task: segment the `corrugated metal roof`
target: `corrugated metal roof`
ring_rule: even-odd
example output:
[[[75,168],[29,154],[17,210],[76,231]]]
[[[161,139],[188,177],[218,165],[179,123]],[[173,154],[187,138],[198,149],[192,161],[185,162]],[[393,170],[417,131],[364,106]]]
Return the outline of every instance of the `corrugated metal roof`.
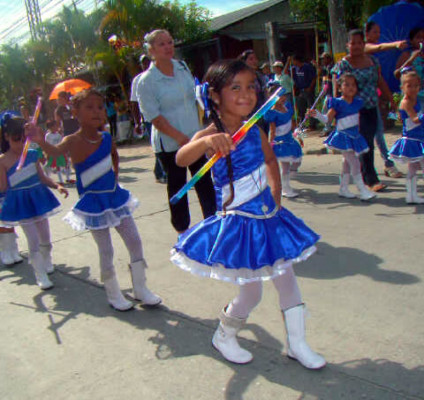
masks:
[[[211,20],[210,30],[217,31],[253,15],[257,13],[265,10],[275,5],[283,2],[287,2],[289,0],[267,0],[269,1],[264,1],[258,4],[243,8],[239,10],[216,17]]]

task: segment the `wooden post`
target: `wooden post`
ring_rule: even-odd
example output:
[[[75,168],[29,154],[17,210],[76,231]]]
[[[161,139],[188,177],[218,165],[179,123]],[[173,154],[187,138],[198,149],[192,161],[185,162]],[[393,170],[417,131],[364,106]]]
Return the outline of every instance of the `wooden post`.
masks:
[[[266,22],[265,25],[266,40],[268,49],[268,55],[270,66],[277,60],[279,60],[281,56],[280,48],[279,31],[277,22]]]
[[[328,0],[328,5],[331,37],[333,53],[334,61],[337,62],[341,60],[346,54],[347,35],[344,17],[344,13],[343,0]]]

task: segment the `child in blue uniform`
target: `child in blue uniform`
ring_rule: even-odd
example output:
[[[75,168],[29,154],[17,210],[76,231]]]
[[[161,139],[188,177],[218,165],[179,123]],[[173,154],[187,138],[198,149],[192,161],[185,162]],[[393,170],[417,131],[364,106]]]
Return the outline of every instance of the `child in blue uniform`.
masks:
[[[54,182],[44,174],[40,165],[37,151],[29,149],[24,164],[21,169],[17,170],[18,163],[23,150],[25,137],[24,128],[26,121],[19,117],[6,118],[2,128],[4,144],[9,148],[0,156],[0,191],[5,193],[0,215],[1,224],[5,226],[21,225],[27,239],[29,251],[29,260],[33,267],[37,283],[43,291],[54,286],[46,274],[54,272],[51,257],[51,244],[48,217],[57,212],[60,204],[48,187],[57,189],[67,197],[68,191],[60,185]]]
[[[406,179],[406,203],[411,204],[424,204],[424,199],[418,196],[417,191],[417,178],[416,173],[422,166],[424,159],[424,131],[423,127],[424,119],[418,97],[421,86],[421,81],[418,75],[415,71],[411,71],[404,73],[401,77],[401,88],[404,96],[400,104],[399,111],[403,125],[402,137],[395,142],[389,153],[391,157],[396,161],[407,163],[408,167],[408,171]]]
[[[318,369],[325,365],[324,358],[312,351],[305,340],[304,321],[304,307],[291,263],[307,259],[314,251],[319,236],[287,210],[280,207],[281,195],[280,177],[277,161],[265,134],[256,126],[252,127],[235,149],[229,136],[239,129],[256,105],[255,72],[240,60],[225,60],[211,65],[205,77],[210,86],[211,115],[214,123],[196,134],[191,141],[177,152],[176,161],[179,166],[188,166],[206,153],[211,154],[218,152],[224,155],[213,167],[218,212],[180,235],[178,243],[173,247],[171,260],[179,267],[192,273],[237,284],[240,289],[239,295],[222,310],[220,322],[212,341],[215,348],[229,361],[242,364],[252,361],[252,354],[239,346],[236,337],[250,313],[260,301],[262,292],[262,280],[272,280],[279,294],[280,306],[284,315],[288,338],[288,356],[297,360],[307,368]]]
[[[131,213],[138,204],[138,200],[131,196],[130,192],[122,188],[118,183],[119,161],[117,150],[109,133],[99,132],[99,128],[104,124],[105,113],[103,96],[97,91],[91,89],[80,92],[72,99],[73,111],[79,122],[81,127],[77,132],[66,137],[56,146],[46,143],[41,132],[30,132],[43,149],[50,155],[55,157],[69,153],[76,172],[77,180],[77,187],[80,198],[64,219],[76,230],[89,229],[98,247],[100,260],[101,278],[104,284],[109,304],[114,308],[120,311],[125,311],[133,308],[134,304],[126,299],[121,292],[117,279],[113,262],[113,249],[110,232],[110,228],[114,227],[122,238],[130,254],[130,267],[133,286],[134,298],[150,306],[158,305],[162,300],[146,287],[146,278],[145,269],[148,267],[144,258],[141,239]]]
[[[359,131],[359,111],[363,105],[363,100],[356,96],[358,89],[356,79],[353,74],[345,73],[339,79],[339,83],[342,96],[339,98],[330,98],[328,105],[329,112],[325,115],[316,110],[310,110],[310,114],[325,124],[330,123],[336,117],[336,130],[323,142],[327,147],[341,152],[343,156],[342,172],[340,178],[340,183],[339,196],[347,198],[353,198],[357,197],[348,189],[351,174],[359,192],[359,198],[364,201],[369,200],[377,195],[367,189],[363,181],[360,169],[360,163],[358,158],[360,154],[369,151],[366,141]]]
[[[300,166],[303,153],[300,144],[293,137],[293,131],[294,121],[292,120],[293,112],[293,108],[290,102],[286,101],[286,97],[282,96],[277,102],[274,107],[265,114],[264,119],[269,123],[270,131],[270,137],[269,139],[272,144],[273,150],[278,160],[281,164],[281,176],[282,196],[290,198],[300,195],[290,186],[290,169],[292,168],[297,171],[298,167]],[[270,95],[280,86],[271,83]]]

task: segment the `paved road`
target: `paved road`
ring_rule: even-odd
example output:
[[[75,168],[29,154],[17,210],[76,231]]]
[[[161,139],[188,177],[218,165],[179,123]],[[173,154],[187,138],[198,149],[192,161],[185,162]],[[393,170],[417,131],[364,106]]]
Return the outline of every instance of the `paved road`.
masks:
[[[341,199],[337,195],[338,176],[341,160],[339,155],[307,155],[293,186],[303,191],[301,197],[283,204],[322,235],[317,254],[295,268],[311,316],[308,321],[307,332],[311,346],[326,356],[329,367],[317,372],[308,371],[284,356],[285,337],[277,300],[272,284],[266,284],[263,300],[253,313],[241,335],[243,345],[255,354],[254,362],[245,366],[235,366],[223,360],[210,345],[220,308],[236,294],[236,288],[230,284],[197,278],[177,269],[169,261],[169,250],[177,237],[170,226],[164,186],[155,182],[151,171],[154,160],[147,146],[121,147],[121,182],[142,201],[135,215],[149,265],[149,285],[164,298],[164,306],[158,310],[138,309],[127,313],[118,313],[107,306],[104,291],[100,283],[96,248],[89,233],[76,234],[60,220],[76,199],[75,191],[63,202],[64,212],[50,219],[57,270],[52,278],[56,288],[43,293],[35,286],[32,272],[26,262],[11,269],[0,268],[0,336],[0,398],[4,400],[43,399],[201,399],[209,400],[268,399],[424,399],[424,321],[422,317],[424,298],[422,243],[424,206],[407,206],[404,201],[404,180],[384,179],[390,188],[371,203]],[[121,285],[129,294],[130,278],[127,268],[128,257],[120,238],[114,233],[116,264]],[[305,146],[313,153],[319,153],[320,140],[310,137]],[[193,222],[200,219],[199,207],[191,192]],[[21,234],[20,249],[26,254],[26,243]],[[424,192],[422,179],[418,188]]]

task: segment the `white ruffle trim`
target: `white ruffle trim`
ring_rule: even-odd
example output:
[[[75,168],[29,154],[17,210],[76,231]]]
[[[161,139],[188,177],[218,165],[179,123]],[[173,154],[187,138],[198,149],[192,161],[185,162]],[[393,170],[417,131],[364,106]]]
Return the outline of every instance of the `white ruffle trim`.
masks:
[[[70,224],[73,229],[78,231],[89,230],[95,230],[109,228],[118,226],[121,222],[121,220],[133,214],[133,212],[139,205],[138,199],[130,195],[128,201],[120,207],[116,209],[109,209],[97,214],[84,212],[75,208],[68,212],[63,219],[66,222]],[[87,223],[87,219],[91,218],[95,218],[97,222],[95,226]]]
[[[4,227],[6,228],[33,223],[43,220],[52,216],[60,212],[61,211],[61,207],[59,206],[54,209],[42,215],[35,217],[27,219],[25,219],[17,221],[0,221],[0,227]]]
[[[392,154],[391,153],[389,158],[393,160],[394,161],[404,164],[411,163],[420,162],[424,160],[424,155],[422,156],[414,157],[410,158],[405,156],[400,156]]]
[[[257,270],[253,270],[248,268],[232,269],[227,268],[223,265],[218,263],[210,266],[200,263],[187,257],[185,254],[174,249],[171,250],[171,260],[176,266],[197,276],[211,278],[240,285],[255,281],[263,281],[270,280],[285,273],[287,268],[294,264],[305,260],[316,251],[316,246],[311,246],[294,259],[287,260],[283,259],[278,260],[271,266],[265,266]]]
[[[277,160],[280,162],[300,162],[302,161],[302,157],[286,156],[282,157],[277,157]]]

